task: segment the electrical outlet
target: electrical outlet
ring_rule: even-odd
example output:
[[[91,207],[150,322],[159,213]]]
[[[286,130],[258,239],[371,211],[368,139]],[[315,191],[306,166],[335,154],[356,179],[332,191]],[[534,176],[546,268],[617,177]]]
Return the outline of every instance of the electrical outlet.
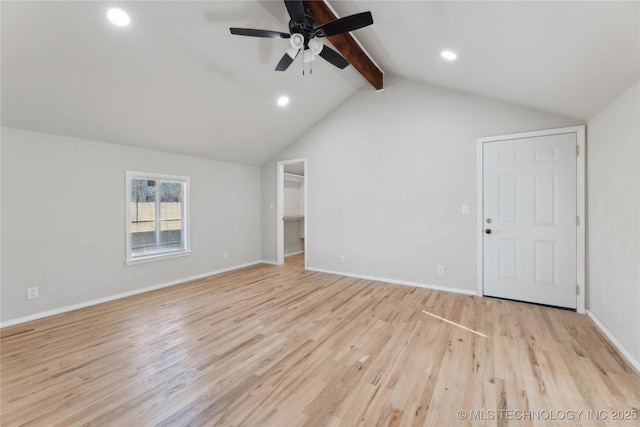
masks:
[[[39,288],[37,287],[29,287],[27,290],[27,299],[34,299],[39,297]]]
[[[224,252],[223,257],[224,260],[228,260],[229,258],[229,252]]]
[[[465,215],[470,215],[470,206],[465,204],[466,205],[462,205],[462,214]]]
[[[444,266],[442,265],[438,265],[437,268],[437,274],[440,275],[444,275]]]
[[[341,263],[344,263],[345,261],[345,255],[343,254],[339,256],[339,259]]]

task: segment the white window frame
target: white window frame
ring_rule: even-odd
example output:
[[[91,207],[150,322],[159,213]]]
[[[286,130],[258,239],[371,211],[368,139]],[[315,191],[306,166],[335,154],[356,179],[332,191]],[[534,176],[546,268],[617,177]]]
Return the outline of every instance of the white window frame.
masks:
[[[190,191],[190,178],[186,176],[179,176],[163,174],[130,171],[126,171],[125,189],[126,233],[126,243],[125,264],[132,265],[186,256],[190,255],[191,251],[190,244]],[[151,254],[140,256],[132,257],[131,220],[131,183],[133,179],[179,182],[183,183],[182,205],[184,222],[183,221],[185,244],[185,248],[173,251]]]

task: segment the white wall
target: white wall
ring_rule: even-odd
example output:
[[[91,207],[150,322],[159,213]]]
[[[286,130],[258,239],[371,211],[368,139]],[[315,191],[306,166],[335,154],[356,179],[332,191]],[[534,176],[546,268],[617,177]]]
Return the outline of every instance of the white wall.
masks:
[[[260,260],[260,168],[252,167],[21,130],[2,128],[1,182],[2,188],[1,320],[6,324],[16,319],[187,278]],[[191,223],[192,255],[181,258],[129,266],[125,266],[125,170],[191,176]],[[26,300],[26,288],[39,285],[40,299]],[[224,251],[230,252],[229,260],[223,261]]]
[[[308,158],[307,180],[308,198],[307,259],[308,267],[471,291],[476,290],[476,211],[476,139],[480,137],[582,124],[577,120],[536,111],[456,91],[407,80],[388,83],[384,92],[378,93],[366,88],[358,92],[293,144],[264,165],[262,171],[262,196],[263,224],[262,255],[265,260],[275,261],[275,210],[269,209],[276,196],[276,161],[297,158]],[[460,209],[464,203],[472,207],[471,215],[463,216]],[[445,265],[445,276],[436,275],[437,264]],[[345,254],[345,263],[338,261],[341,254]]]
[[[605,109],[589,121],[587,150],[588,222],[587,304],[590,311],[631,354],[636,360],[640,359],[640,279],[640,83],[637,83]],[[622,323],[619,317],[622,310]]]

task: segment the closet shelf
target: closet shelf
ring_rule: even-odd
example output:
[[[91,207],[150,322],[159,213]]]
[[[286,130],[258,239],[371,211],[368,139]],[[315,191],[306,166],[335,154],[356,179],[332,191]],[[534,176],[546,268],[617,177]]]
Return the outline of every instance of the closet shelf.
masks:
[[[290,221],[304,219],[304,215],[287,215],[283,217],[284,221]]]

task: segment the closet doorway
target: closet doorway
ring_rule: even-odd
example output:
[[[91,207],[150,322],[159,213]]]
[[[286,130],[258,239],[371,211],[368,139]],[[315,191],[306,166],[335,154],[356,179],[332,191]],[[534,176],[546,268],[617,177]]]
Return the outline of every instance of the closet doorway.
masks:
[[[285,264],[286,257],[296,255],[304,254],[305,260],[305,269],[307,264],[306,255],[307,213],[307,164],[306,159],[280,160],[277,165],[277,265]]]

